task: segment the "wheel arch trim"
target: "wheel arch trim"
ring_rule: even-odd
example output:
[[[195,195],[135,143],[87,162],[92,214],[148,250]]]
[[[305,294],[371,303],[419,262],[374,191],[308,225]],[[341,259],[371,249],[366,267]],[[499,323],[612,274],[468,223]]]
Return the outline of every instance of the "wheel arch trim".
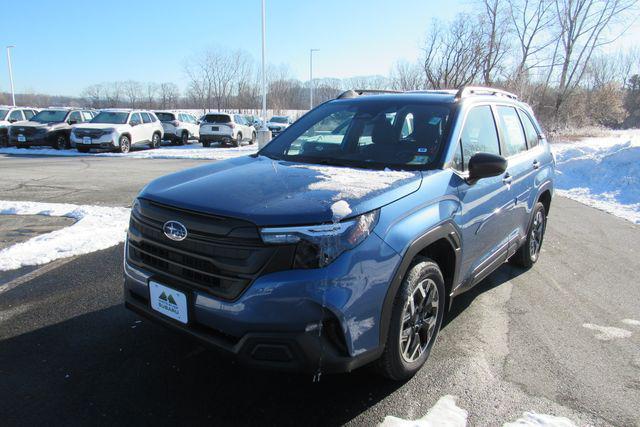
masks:
[[[380,347],[383,348],[386,344],[388,334],[393,310],[393,306],[396,295],[405,276],[415,257],[435,242],[444,239],[450,244],[455,257],[454,264],[454,269],[451,281],[452,281],[449,292],[452,292],[459,280],[459,276],[461,259],[461,236],[456,226],[452,222],[448,221],[437,225],[411,242],[406,251],[394,274],[386,293],[383,303],[380,321]],[[447,295],[450,307],[452,297]]]

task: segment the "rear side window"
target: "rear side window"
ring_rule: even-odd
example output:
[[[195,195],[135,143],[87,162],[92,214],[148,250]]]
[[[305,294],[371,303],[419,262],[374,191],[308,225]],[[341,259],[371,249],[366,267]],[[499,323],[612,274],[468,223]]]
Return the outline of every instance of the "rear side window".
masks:
[[[141,119],[139,113],[132,113],[129,122],[132,125],[136,125],[141,124]]]
[[[33,111],[31,110],[23,110],[24,115],[27,121],[28,120],[29,120],[35,115]]]
[[[454,164],[459,163],[457,169],[462,170],[468,169],[469,159],[475,154],[481,152],[500,155],[500,151],[498,136],[492,112],[490,106],[480,106],[472,108],[467,115],[463,130],[461,135],[459,151],[454,157]]]
[[[11,112],[8,118],[9,120],[13,120],[18,121],[24,120],[23,115],[21,110],[15,110]]]
[[[68,120],[70,122],[80,123],[82,122],[82,118],[79,111],[75,111],[71,113]]]
[[[91,113],[87,111],[83,111],[85,112],[82,112],[83,120],[85,122],[89,122],[93,117]]]
[[[142,112],[141,114],[143,122],[146,123],[151,123],[151,118],[149,114],[145,112]]]
[[[524,128],[528,147],[532,148],[537,146],[539,141],[539,136],[537,131],[530,118],[525,112],[519,111],[520,118]]]
[[[498,106],[497,108],[499,124],[502,136],[504,140],[503,145],[505,152],[502,154],[506,157],[515,155],[527,150],[523,129],[519,117],[515,108],[504,106]]]

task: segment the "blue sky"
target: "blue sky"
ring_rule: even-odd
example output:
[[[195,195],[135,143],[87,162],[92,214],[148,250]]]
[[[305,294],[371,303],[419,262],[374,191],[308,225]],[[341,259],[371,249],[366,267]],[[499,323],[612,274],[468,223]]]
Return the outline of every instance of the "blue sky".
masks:
[[[8,90],[9,83],[4,45],[13,44],[17,46],[12,52],[16,92],[30,91],[54,94],[78,95],[89,84],[119,80],[132,80],[160,82],[174,81],[183,89],[186,84],[183,68],[184,59],[211,46],[245,49],[258,60],[260,56],[260,0],[190,0],[166,1],[124,0],[72,2],[57,2],[41,0],[18,2],[0,0],[2,13],[0,17],[0,90]],[[322,49],[314,57],[314,77],[347,77],[360,75],[387,74],[392,63],[398,59],[416,59],[420,53],[420,43],[432,18],[451,19],[456,13],[471,8],[469,0],[314,0],[267,0],[267,61],[275,64],[288,63],[297,78],[307,79],[309,47]],[[15,16],[11,11],[15,4]]]

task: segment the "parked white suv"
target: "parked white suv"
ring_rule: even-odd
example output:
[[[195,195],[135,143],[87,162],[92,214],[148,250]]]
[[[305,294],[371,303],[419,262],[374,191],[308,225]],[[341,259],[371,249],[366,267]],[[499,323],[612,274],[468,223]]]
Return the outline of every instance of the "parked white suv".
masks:
[[[209,147],[212,142],[218,142],[222,144],[231,144],[235,146],[240,146],[243,141],[247,141],[252,145],[256,139],[256,129],[240,114],[214,113],[209,113],[203,116],[200,126],[200,140],[204,147]]]
[[[289,127],[292,122],[289,116],[273,116],[266,124],[267,128],[271,131],[273,136],[276,136],[288,127]]]
[[[30,108],[6,106],[0,106],[0,147],[4,147],[9,145],[8,130],[9,126],[14,123],[31,119],[37,112],[37,110]]]
[[[134,146],[147,145],[152,148],[159,147],[164,132],[161,124],[155,114],[149,111],[120,109],[101,110],[90,123],[74,126],[71,132],[71,145],[77,148],[79,152],[114,150],[126,153]]]
[[[199,139],[199,123],[195,116],[187,112],[175,111],[154,111],[160,121],[164,130],[164,140],[168,140],[175,145],[183,145],[188,144],[190,139]]]

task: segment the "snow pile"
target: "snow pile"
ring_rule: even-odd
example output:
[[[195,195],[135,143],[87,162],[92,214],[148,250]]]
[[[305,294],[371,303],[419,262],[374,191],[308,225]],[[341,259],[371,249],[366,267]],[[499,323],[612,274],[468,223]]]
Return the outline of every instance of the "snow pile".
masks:
[[[610,213],[640,225],[640,130],[613,133],[611,137],[599,138],[587,138],[575,143],[553,144],[552,148],[557,164],[556,188],[559,194]]]
[[[348,202],[344,201],[343,199],[332,204],[331,209],[333,216],[334,221],[338,221],[352,213],[352,210]]]
[[[379,191],[387,188],[398,181],[414,177],[418,173],[391,170],[379,171],[341,167],[307,165],[296,165],[292,167],[304,168],[313,170],[319,173],[318,181],[309,185],[309,190],[324,190],[336,192],[332,199],[338,201],[342,199],[359,199],[373,192]]]
[[[577,427],[570,419],[564,417],[560,417],[532,412],[525,412],[522,417],[514,422],[506,423],[502,427]]]
[[[610,327],[604,326],[588,323],[581,325],[587,329],[599,332],[595,336],[595,338],[603,341],[607,341],[615,339],[624,338],[629,338],[633,333],[627,330],[615,327]]]
[[[239,147],[217,147],[205,148],[198,144],[193,145],[177,146],[167,146],[154,149],[144,149],[132,151],[126,154],[109,152],[101,153],[79,153],[76,149],[66,150],[58,150],[47,148],[32,147],[28,149],[21,149],[13,147],[5,148],[0,148],[0,154],[29,155],[59,156],[66,157],[84,156],[103,157],[122,157],[140,159],[190,159],[223,160],[248,155],[256,153],[258,149],[257,145],[246,145]]]
[[[440,398],[424,417],[413,421],[401,419],[393,416],[387,416],[380,425],[384,427],[465,427],[468,415],[466,410],[459,408],[456,404],[456,396],[447,395]]]
[[[12,245],[0,251],[0,271],[10,270],[30,265],[40,265],[62,258],[85,254],[114,246],[124,241],[128,224],[130,210],[126,208],[65,204],[10,201],[0,201],[0,214],[9,215],[30,215],[63,216],[78,220],[73,225],[34,237],[26,241]]]

